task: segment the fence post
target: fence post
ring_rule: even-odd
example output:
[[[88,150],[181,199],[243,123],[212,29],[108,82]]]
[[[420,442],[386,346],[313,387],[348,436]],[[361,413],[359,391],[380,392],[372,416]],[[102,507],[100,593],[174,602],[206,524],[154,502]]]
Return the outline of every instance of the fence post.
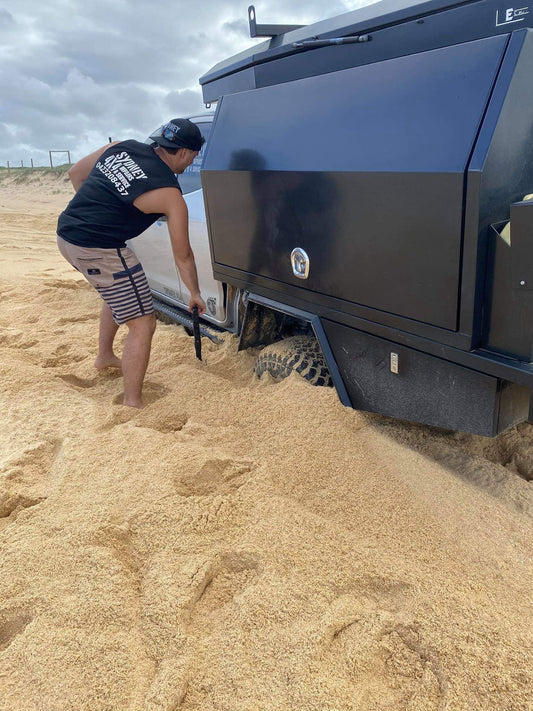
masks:
[[[31,167],[32,169],[34,168],[33,157],[31,160]]]
[[[69,165],[70,165],[71,156],[70,154],[70,150],[49,150],[50,164],[51,168],[53,168],[53,157],[52,159],[53,154],[57,153],[64,154],[66,153],[68,157]]]
[[[7,162],[7,166],[8,176],[10,173],[10,164],[8,160]]]
[[[25,167],[23,166],[23,162],[21,159],[21,168]]]

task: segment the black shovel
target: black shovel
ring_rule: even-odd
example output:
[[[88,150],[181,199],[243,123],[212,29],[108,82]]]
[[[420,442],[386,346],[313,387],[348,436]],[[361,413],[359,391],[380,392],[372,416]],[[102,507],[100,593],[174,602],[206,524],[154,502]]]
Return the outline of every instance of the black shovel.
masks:
[[[201,339],[199,321],[198,307],[195,305],[192,309],[193,331],[196,357],[201,361]]]

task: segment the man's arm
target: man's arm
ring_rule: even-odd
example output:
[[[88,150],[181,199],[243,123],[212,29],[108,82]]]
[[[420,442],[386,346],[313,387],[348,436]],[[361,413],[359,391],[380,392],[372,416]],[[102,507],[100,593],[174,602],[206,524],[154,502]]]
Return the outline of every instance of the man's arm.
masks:
[[[110,147],[120,142],[115,140],[115,142],[106,144],[106,145],[94,152],[81,159],[70,168],[68,172],[68,175],[76,193],[85,181],[96,164],[99,157]]]
[[[144,213],[163,213],[167,218],[168,229],[173,255],[179,273],[190,293],[189,310],[196,306],[200,314],[205,313],[206,307],[200,292],[194,255],[190,245],[188,230],[188,213],[187,206],[181,194],[177,188],[161,188],[142,194],[132,204]]]

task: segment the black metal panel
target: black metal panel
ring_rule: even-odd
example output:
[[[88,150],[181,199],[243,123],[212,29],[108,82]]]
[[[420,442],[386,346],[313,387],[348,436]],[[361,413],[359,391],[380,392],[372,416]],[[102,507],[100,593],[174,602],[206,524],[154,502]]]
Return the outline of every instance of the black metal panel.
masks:
[[[492,258],[489,262],[491,273],[492,297],[490,313],[491,330],[489,336],[488,348],[511,355],[527,362],[533,362],[533,218],[533,202],[520,212],[518,205],[511,206],[511,220],[510,243],[497,231],[493,230]]]
[[[217,263],[315,292],[450,329],[455,329],[459,265],[459,242],[461,223],[462,179],[456,174],[340,173],[214,172],[204,173],[204,189],[208,197],[214,259]],[[303,282],[292,273],[290,254],[295,247],[303,248],[310,257],[309,277]]]
[[[212,128],[211,145],[204,164],[204,170],[362,171],[441,172],[461,172],[465,169],[506,44],[505,37],[496,37],[442,49],[247,92],[225,96]]]
[[[425,2],[407,6],[403,3],[390,3],[382,2],[312,25],[254,47],[217,65],[199,80],[203,87],[204,101],[214,101],[224,94],[242,90],[242,82],[238,74],[252,68],[254,86],[266,86],[317,75],[455,44],[511,32],[533,24],[533,12],[528,8],[514,9],[502,6],[501,0],[479,0],[472,2]],[[294,47],[294,43],[316,37],[322,39],[358,35],[371,33],[371,42],[354,45],[339,45],[301,50]]]
[[[510,225],[512,288],[521,291],[533,291],[533,199],[523,202],[511,205],[511,221]],[[533,335],[533,311],[529,320],[531,327],[531,335]]]
[[[493,437],[499,431],[501,382],[495,378],[343,326],[333,322],[323,321],[324,328],[354,408],[430,425]],[[515,386],[507,390],[501,421],[502,426],[508,426],[527,419],[529,407],[529,390]],[[391,352],[398,356],[398,373],[391,372]]]
[[[489,245],[484,313],[485,317],[483,343],[487,349],[510,355],[528,362],[533,359],[533,293],[516,286],[513,281],[513,251],[511,226],[511,247],[489,226],[509,219],[511,205],[533,191],[533,83],[532,78],[533,56],[533,29],[517,33],[515,45],[520,41],[517,61],[507,87],[488,150],[484,158],[480,188],[479,231],[480,239],[488,240]],[[520,249],[525,249],[517,258],[531,259],[531,243],[525,236],[520,239]]]
[[[504,381],[500,381],[499,410],[498,414],[497,433],[503,432],[510,427],[521,422],[529,420],[529,412],[532,393],[529,389]]]
[[[479,3],[472,5],[462,6],[441,14],[412,20],[399,25],[389,26],[372,33],[371,41],[365,43],[317,48],[298,54],[294,54],[258,64],[254,67],[256,87],[268,86],[352,67],[364,65],[453,45],[470,42],[495,35],[506,35],[514,26],[495,27],[495,11],[486,7],[481,15]],[[217,85],[216,92],[221,93],[221,86]],[[206,92],[212,91],[206,86]]]
[[[467,173],[461,295],[460,330],[472,333],[471,347],[480,347],[483,341],[483,314],[485,309],[487,260],[490,220],[484,219],[480,230],[480,217],[484,184],[482,180],[486,160],[509,88],[523,45],[526,33],[521,30],[511,34],[485,116],[472,155]],[[502,164],[499,171],[504,175],[510,169]],[[488,201],[484,200],[484,211]]]
[[[207,104],[217,101],[226,94],[244,91],[256,88],[256,72],[254,67],[248,67],[235,74],[219,78],[216,83],[216,92],[214,85],[208,90],[204,91],[203,96],[203,101]]]
[[[392,314],[315,292],[306,291],[298,287],[247,273],[231,267],[214,264],[214,278],[247,290],[252,289],[264,296],[270,295],[273,299],[281,300],[298,308],[310,309],[317,314],[327,316],[372,333],[384,333],[391,330],[398,333],[408,342],[412,339],[426,341],[435,345],[466,350],[470,348],[470,336],[459,332],[450,331]]]
[[[327,295],[450,330],[456,330],[458,302],[464,172],[506,43],[504,38],[498,37],[255,91],[225,97],[218,111],[202,175],[215,263]],[[291,275],[289,256],[294,247],[304,248],[311,258],[311,273],[306,283]]]

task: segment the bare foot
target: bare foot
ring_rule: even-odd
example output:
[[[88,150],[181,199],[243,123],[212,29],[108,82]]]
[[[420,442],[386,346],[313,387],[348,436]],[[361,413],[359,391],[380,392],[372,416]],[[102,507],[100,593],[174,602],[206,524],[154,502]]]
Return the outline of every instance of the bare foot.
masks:
[[[123,405],[127,407],[131,407],[139,409],[143,409],[144,407],[142,400],[136,401],[138,400],[130,400],[126,401],[124,398]]]
[[[98,356],[94,363],[94,367],[99,370],[102,370],[108,367],[122,369],[122,363],[120,358],[114,355],[109,357],[104,357]]]

